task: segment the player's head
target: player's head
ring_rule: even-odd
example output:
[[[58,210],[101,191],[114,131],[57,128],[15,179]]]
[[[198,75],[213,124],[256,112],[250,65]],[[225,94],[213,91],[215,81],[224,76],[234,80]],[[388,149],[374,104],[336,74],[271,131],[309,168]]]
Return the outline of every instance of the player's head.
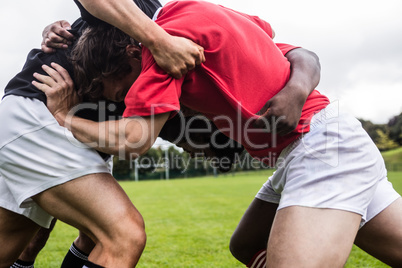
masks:
[[[92,99],[98,99],[105,98],[114,101],[122,101],[130,87],[140,73],[141,67],[141,49],[138,43],[133,39],[118,29],[109,25],[103,24],[96,27],[88,27],[79,39],[72,50],[71,54],[71,58],[74,68],[74,77],[75,83],[78,87],[78,95]]]

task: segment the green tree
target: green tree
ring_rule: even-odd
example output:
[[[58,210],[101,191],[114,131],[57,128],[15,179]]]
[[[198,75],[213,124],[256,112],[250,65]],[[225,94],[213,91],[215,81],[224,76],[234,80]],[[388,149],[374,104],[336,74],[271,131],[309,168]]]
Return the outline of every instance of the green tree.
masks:
[[[397,116],[393,117],[388,123],[389,131],[389,137],[400,145],[402,145],[402,113]]]
[[[376,143],[377,146],[380,151],[385,151],[397,148],[398,146],[398,144],[393,140],[389,138],[389,136],[380,129],[377,129],[377,133],[378,137]]]
[[[378,133],[378,129],[379,130],[383,133],[388,133],[388,126],[383,124],[375,124],[368,120],[359,119],[360,123],[361,121],[362,126],[374,142],[377,143],[377,141],[380,137]]]
[[[113,176],[118,180],[130,180],[131,178],[131,174],[132,166],[128,160],[122,160],[117,157],[114,157],[113,160]]]

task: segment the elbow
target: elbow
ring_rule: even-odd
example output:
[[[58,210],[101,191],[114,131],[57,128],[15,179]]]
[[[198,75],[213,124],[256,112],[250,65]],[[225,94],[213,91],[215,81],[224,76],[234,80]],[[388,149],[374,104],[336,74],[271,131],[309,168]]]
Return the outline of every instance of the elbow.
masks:
[[[127,160],[134,160],[138,158],[140,156],[146,153],[152,146],[152,142],[148,139],[144,140],[135,140],[127,141],[123,144],[121,146],[119,150],[120,152],[120,156],[125,156],[123,157]]]
[[[311,82],[314,89],[319,83],[320,82],[321,70],[320,60],[317,54],[311,51],[304,49],[303,49],[305,52],[305,59],[307,63],[308,61],[308,67],[309,65],[312,71],[311,80]]]
[[[311,51],[307,50],[306,51],[308,56],[310,57],[311,61],[318,71],[319,73],[321,70],[320,60],[317,54]]]

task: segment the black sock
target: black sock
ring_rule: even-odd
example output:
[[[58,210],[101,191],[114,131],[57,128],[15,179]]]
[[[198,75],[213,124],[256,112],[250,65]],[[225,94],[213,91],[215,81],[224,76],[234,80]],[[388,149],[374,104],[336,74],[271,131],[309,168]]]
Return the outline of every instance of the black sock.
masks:
[[[18,259],[12,266],[9,267],[12,268],[34,268],[34,264],[33,260],[32,262],[26,262]]]
[[[82,268],[105,268],[102,266],[100,266],[93,263],[89,261],[88,260]]]
[[[83,252],[74,245],[74,243],[73,243],[70,248],[63,261],[61,268],[73,268],[77,267],[82,268],[85,263],[86,263],[88,259],[88,255]]]

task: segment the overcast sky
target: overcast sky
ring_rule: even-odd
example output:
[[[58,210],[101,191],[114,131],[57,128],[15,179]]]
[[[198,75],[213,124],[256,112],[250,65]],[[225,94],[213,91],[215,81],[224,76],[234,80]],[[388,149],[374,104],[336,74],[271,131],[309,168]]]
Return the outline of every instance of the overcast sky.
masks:
[[[269,0],[213,0],[213,2],[260,17],[271,23],[276,33],[276,41],[298,45],[315,52],[320,58],[322,68],[321,81],[317,89],[328,96],[333,101],[338,100],[342,108],[357,117],[379,123],[386,123],[389,118],[402,112],[402,0],[375,1],[371,0],[340,0],[336,1],[300,0],[275,1]],[[72,22],[80,15],[73,0],[14,0],[3,2],[0,11],[1,38],[0,47],[0,97],[9,80],[21,69],[31,48],[40,48],[41,34],[44,27],[54,21],[64,19]]]

